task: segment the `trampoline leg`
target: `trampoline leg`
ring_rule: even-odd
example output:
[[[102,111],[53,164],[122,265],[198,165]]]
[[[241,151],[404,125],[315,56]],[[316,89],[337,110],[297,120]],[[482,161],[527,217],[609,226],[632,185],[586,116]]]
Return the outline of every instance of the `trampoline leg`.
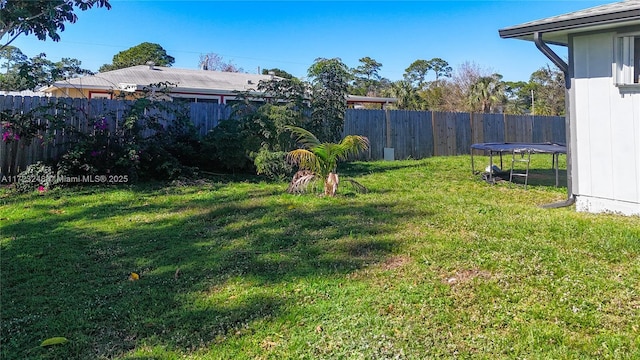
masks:
[[[490,156],[489,173],[489,181],[492,185],[493,183],[493,175],[492,177],[493,169],[493,152],[490,151]]]
[[[471,159],[472,171],[472,175],[475,175],[474,160],[473,153],[473,149],[471,149]]]
[[[558,168],[560,168],[560,154],[556,154],[558,153],[552,155],[556,158],[556,187],[558,187],[560,185],[558,179]]]

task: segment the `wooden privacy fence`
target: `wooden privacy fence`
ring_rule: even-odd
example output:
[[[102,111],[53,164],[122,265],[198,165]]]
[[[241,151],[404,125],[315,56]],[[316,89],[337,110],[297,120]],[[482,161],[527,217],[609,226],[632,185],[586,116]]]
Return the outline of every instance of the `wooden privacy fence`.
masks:
[[[372,110],[348,109],[345,119],[345,134],[354,134],[367,136],[371,144],[369,158],[373,160],[384,159],[384,148],[394,148],[395,159],[418,159],[434,156],[448,156],[470,154],[470,146],[474,143],[495,142],[566,143],[564,117],[494,114],[460,113],[421,111],[389,110]]]
[[[10,111],[14,113],[25,114],[33,111],[37,113],[36,120],[36,125],[47,125],[46,115],[64,114],[64,128],[72,128],[80,132],[89,133],[94,130],[91,122],[103,118],[110,131],[116,130],[129,108],[133,105],[132,101],[100,99],[83,99],[39,97],[0,96],[0,111]],[[6,141],[4,134],[11,129],[0,123],[0,135],[4,136],[0,144],[0,176],[14,176],[31,164],[50,159],[57,159],[69,149],[69,145],[72,140],[72,133],[61,129],[50,131],[46,133],[39,131],[38,136],[30,141],[23,139]],[[184,111],[184,106],[188,106],[189,116],[201,136],[217,126],[221,120],[229,119],[231,115],[231,108],[227,106],[209,103],[197,103],[190,104],[165,102],[162,109],[156,109],[146,110],[145,115],[155,115],[160,118],[163,125],[169,124],[176,117],[177,111]]]
[[[384,159],[384,148],[394,148],[395,159],[419,159],[427,157],[469,154],[471,144],[483,142],[565,142],[565,125],[563,117],[525,116],[494,114],[451,113],[423,111],[348,109],[345,115],[344,135],[363,135],[369,138],[372,147],[366,159],[375,160]],[[0,96],[0,111],[8,110],[17,113],[25,113],[49,105],[43,114],[55,114],[59,109],[52,105],[65,105],[75,110],[64,118],[66,126],[85,132],[94,131],[90,121],[103,117],[111,130],[115,130],[132,102],[119,100]],[[69,133],[62,130],[50,132],[50,141],[43,142],[37,138],[29,143],[24,139],[0,142],[0,176],[12,176],[25,169],[28,165],[39,161],[58,158],[67,150],[71,138]],[[201,136],[217,126],[220,121],[228,119],[232,116],[231,108],[227,105],[207,103],[162,103],[169,109],[188,106],[189,116]],[[161,111],[160,116],[166,125],[175,119],[175,111]],[[0,126],[0,134],[5,134],[7,128]],[[38,121],[45,122],[43,115]]]

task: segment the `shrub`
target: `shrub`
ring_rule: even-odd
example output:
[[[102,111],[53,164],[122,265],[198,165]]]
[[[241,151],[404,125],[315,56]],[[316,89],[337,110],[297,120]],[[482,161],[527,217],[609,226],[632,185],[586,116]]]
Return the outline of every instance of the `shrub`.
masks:
[[[65,175],[73,176],[80,175],[113,174],[121,174],[136,175],[139,165],[141,146],[136,135],[141,131],[124,121],[111,129],[106,116],[101,116],[89,121],[90,131],[86,133],[75,130],[74,134],[76,139],[70,150],[62,156],[58,165]]]
[[[292,176],[294,172],[293,166],[286,160],[287,153],[282,151],[272,152],[262,148],[255,156],[254,163],[258,174],[267,176],[268,178],[281,181]]]
[[[207,134],[203,140],[202,151],[207,155],[206,159],[209,169],[217,169],[234,172],[238,171],[242,172],[252,170],[253,163],[249,155],[248,148],[249,141],[242,130],[242,122],[234,120],[225,120]]]
[[[37,163],[29,165],[24,171],[17,175],[15,184],[14,184],[16,191],[23,193],[30,192],[36,190],[42,190],[40,191],[48,190],[58,183],[58,175],[51,166],[48,166],[41,162],[37,162]]]
[[[169,180],[184,176],[189,176],[197,170],[202,151],[196,130],[189,118],[187,108],[171,103],[142,98],[134,101],[124,110],[124,114],[107,113],[89,120],[89,133],[74,129],[75,141],[70,150],[62,156],[58,166],[67,175],[127,175],[131,179],[152,179]]]

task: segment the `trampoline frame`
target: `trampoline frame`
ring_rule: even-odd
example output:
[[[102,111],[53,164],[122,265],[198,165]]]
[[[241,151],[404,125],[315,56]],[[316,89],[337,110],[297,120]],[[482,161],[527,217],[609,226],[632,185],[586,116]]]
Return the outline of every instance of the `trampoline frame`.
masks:
[[[556,181],[556,187],[559,187],[559,163],[558,158],[560,154],[567,154],[567,148],[565,144],[551,143],[526,143],[504,142],[501,143],[496,142],[492,143],[476,143],[471,145],[471,156],[472,174],[476,174],[474,162],[474,150],[480,150],[485,152],[489,152],[489,158],[490,162],[489,167],[489,181],[493,183],[493,154],[500,154],[500,168],[503,169],[503,160],[502,155],[505,153],[513,154],[532,153],[544,153],[552,155],[552,169],[555,169]]]

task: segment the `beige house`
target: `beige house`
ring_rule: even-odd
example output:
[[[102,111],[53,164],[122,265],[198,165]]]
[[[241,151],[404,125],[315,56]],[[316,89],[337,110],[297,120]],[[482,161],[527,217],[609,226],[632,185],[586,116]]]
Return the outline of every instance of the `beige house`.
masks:
[[[259,82],[279,78],[272,75],[266,75],[213,71],[196,69],[182,69],[149,65],[140,65],[58,82],[42,90],[51,96],[93,99],[98,98],[112,99],[122,94],[126,96],[141,93],[146,89],[151,89],[151,84],[167,84],[168,96],[172,99],[178,98],[193,102],[203,102],[225,104],[230,104],[237,99],[237,92],[259,93],[255,90]],[[357,107],[363,104],[375,104],[381,107],[398,101],[394,98],[384,98],[349,95],[347,99],[348,105],[352,107]]]

